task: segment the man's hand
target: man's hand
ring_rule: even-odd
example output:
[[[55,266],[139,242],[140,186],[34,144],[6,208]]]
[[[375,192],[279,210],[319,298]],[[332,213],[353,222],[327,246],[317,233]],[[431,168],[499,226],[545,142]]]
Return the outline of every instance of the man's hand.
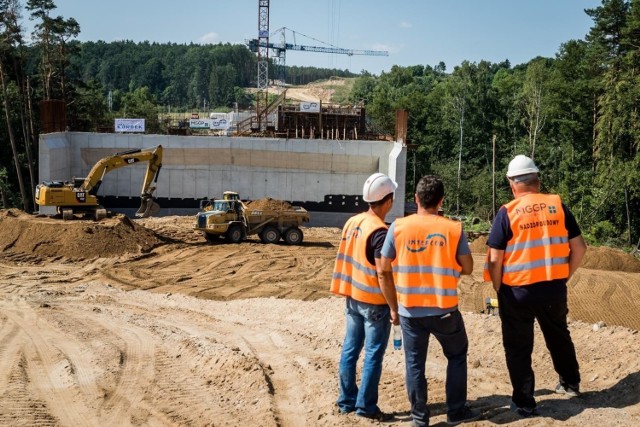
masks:
[[[375,260],[379,286],[384,297],[391,310],[391,322],[394,324],[399,324],[398,315],[398,304],[391,263],[391,259],[382,256],[381,258]]]
[[[492,281],[493,287],[496,292],[500,292],[499,291],[502,281],[502,267],[504,255],[504,250],[489,248],[488,259],[487,258],[488,267],[488,271]]]
[[[391,315],[390,320],[390,322],[394,325],[398,325],[400,324],[398,312],[395,310],[391,310],[390,315]]]
[[[570,253],[569,256],[569,279],[578,268],[587,250],[586,243],[581,235],[569,240]]]

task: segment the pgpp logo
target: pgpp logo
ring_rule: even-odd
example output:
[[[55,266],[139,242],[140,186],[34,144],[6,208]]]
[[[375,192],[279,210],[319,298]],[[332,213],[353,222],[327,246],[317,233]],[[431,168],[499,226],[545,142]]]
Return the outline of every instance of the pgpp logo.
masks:
[[[557,213],[557,209],[556,206],[552,205],[551,204],[548,208],[550,214],[555,214]]]

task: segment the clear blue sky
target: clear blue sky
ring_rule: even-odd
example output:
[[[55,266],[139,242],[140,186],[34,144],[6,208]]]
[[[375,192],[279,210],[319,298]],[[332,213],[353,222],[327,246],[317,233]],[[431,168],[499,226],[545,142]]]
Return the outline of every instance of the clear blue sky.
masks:
[[[287,65],[346,68],[357,73],[364,69],[374,74],[389,70],[394,65],[436,65],[442,60],[450,71],[464,60],[500,62],[507,59],[514,65],[526,62],[537,56],[553,57],[562,43],[572,39],[583,39],[594,22],[584,13],[584,9],[602,5],[599,0],[311,0],[270,0],[270,31],[285,27],[297,32],[295,43],[303,45],[322,46],[322,42],[348,49],[389,51],[389,57],[359,56],[287,51]],[[163,0],[53,0],[58,7],[52,14],[75,18],[81,26],[80,41],[108,41],[123,40],[184,43],[244,43],[245,39],[257,38],[258,24],[258,0],[171,1]],[[289,31],[286,42],[295,42]],[[281,39],[274,34],[272,41],[277,42]],[[27,11],[23,19],[29,25]],[[315,39],[304,38],[301,33]]]

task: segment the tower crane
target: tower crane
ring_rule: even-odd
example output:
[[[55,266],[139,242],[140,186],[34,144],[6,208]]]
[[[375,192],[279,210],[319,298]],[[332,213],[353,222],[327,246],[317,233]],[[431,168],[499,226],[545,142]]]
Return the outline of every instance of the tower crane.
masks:
[[[256,103],[256,113],[259,130],[263,130],[266,125],[268,104],[268,73],[269,49],[275,50],[277,58],[277,62],[280,67],[280,81],[284,83],[285,75],[284,77],[286,56],[286,50],[342,54],[350,55],[388,56],[388,51],[366,50],[359,50],[339,48],[331,45],[325,46],[309,46],[287,43],[285,39],[285,34],[286,26],[276,31],[281,32],[281,43],[277,44],[269,42],[269,18],[270,4],[269,0],[258,0],[258,38],[247,41],[249,48],[252,52],[257,52],[258,60],[258,73]],[[293,32],[295,42],[295,32],[289,30]],[[264,116],[264,122],[261,117]]]
[[[286,64],[286,50],[337,54],[344,54],[350,56],[358,55],[373,56],[389,56],[388,51],[372,50],[361,50],[341,48],[332,45],[322,46],[316,46],[300,45],[295,43],[295,39],[296,31],[283,27],[273,32],[281,34],[280,43],[273,43],[263,38],[248,40],[247,43],[251,52],[260,52],[260,49],[270,49],[274,51],[277,62],[280,68],[280,73],[279,78],[284,84],[284,72]],[[294,43],[286,43],[286,30],[292,31],[294,38]],[[312,38],[300,33],[297,33],[309,38]]]

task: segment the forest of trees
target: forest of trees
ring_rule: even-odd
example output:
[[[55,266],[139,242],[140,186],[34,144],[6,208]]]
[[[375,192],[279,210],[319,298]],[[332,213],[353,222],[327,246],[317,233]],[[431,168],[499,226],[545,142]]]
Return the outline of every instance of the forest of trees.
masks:
[[[504,174],[508,162],[516,154],[526,154],[533,158],[541,170],[543,190],[560,194],[576,216],[589,241],[619,245],[639,246],[640,230],[640,1],[604,0],[600,7],[584,10],[593,20],[593,25],[584,40],[570,40],[561,46],[555,58],[534,58],[528,63],[512,67],[508,61],[496,64],[483,61],[476,63],[464,62],[448,73],[443,63],[434,66],[395,67],[379,76],[362,76],[357,80],[351,95],[353,101],[366,99],[370,119],[393,132],[395,109],[403,108],[409,111],[408,142],[415,150],[408,155],[407,188],[412,190],[415,177],[434,172],[443,177],[447,187],[446,210],[450,213],[489,219],[492,214],[492,138],[496,138],[497,176],[496,180],[498,205],[512,198]]]
[[[365,103],[371,125],[393,134],[396,108],[409,111],[407,183],[407,194],[412,194],[415,179],[430,172],[443,176],[447,187],[446,208],[449,213],[490,221],[493,212],[492,193],[492,142],[495,137],[498,205],[510,199],[508,184],[504,176],[507,162],[517,153],[532,156],[542,171],[543,190],[560,194],[573,211],[590,242],[630,247],[640,245],[640,159],[638,152],[640,137],[640,0],[603,0],[600,7],[584,10],[594,22],[584,40],[570,40],[560,46],[555,58],[534,58],[525,64],[465,62],[448,71],[445,64],[396,67],[378,76],[360,72],[349,100]],[[245,45],[197,45],[121,42],[78,42],[81,26],[74,18],[57,16],[54,0],[0,0],[0,93],[3,113],[0,122],[0,206],[33,210],[32,194],[37,176],[37,146],[40,102],[47,100],[63,100],[67,107],[67,120],[70,130],[92,131],[111,124],[114,117],[145,117],[149,132],[159,131],[158,112],[221,108],[249,108],[254,100],[246,89],[255,86],[256,57]],[[334,76],[349,77],[356,76],[347,70],[333,70],[310,67],[288,67],[286,73],[288,83],[302,84]],[[27,39],[24,32],[23,6],[35,27]],[[277,76],[279,72],[270,66],[270,75]]]

